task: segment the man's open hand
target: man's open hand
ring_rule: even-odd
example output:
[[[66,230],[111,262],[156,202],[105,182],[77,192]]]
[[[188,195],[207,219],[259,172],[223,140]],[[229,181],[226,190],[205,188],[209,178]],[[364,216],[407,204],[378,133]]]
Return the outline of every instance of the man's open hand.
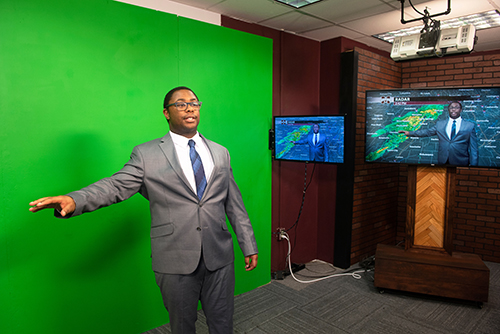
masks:
[[[63,217],[75,211],[76,205],[75,201],[70,196],[62,195],[64,196],[47,197],[41,198],[37,200],[30,202],[29,205],[31,206],[29,210],[32,212],[36,212],[45,209],[51,208],[55,209],[59,211]]]

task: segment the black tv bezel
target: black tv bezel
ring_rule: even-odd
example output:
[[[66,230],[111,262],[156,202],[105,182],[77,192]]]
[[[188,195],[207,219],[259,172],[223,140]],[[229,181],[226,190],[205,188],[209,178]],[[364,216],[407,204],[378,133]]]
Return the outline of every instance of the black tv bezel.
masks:
[[[405,88],[398,88],[376,89],[366,90],[364,99],[365,103],[365,115],[364,146],[365,144],[363,161],[368,164],[372,164],[405,165],[412,166],[451,167],[480,168],[484,168],[499,169],[500,166],[490,166],[484,165],[470,166],[466,166],[450,164],[426,163],[407,162],[379,161],[369,161],[366,159],[367,155],[367,124],[368,120],[366,108],[367,107],[368,93],[371,92],[380,92],[403,91],[427,91],[450,90],[484,89],[498,89],[500,92],[500,85],[495,85],[493,86],[466,86],[434,87]],[[452,98],[454,97],[449,94],[450,99],[449,102],[456,100],[461,101],[461,100]]]
[[[272,152],[272,159],[275,161],[280,161],[308,163],[315,163],[329,165],[337,165],[345,163],[345,135],[346,123],[345,125],[346,118],[346,114],[331,114],[327,115],[277,115],[273,116],[272,123],[272,128],[269,135],[270,143],[269,145]],[[319,119],[326,118],[332,118],[342,118],[344,122],[343,131],[344,153],[342,162],[316,161],[304,160],[290,159],[276,158],[276,138],[275,134],[276,120],[278,118],[287,118],[291,119],[310,118],[315,118]]]

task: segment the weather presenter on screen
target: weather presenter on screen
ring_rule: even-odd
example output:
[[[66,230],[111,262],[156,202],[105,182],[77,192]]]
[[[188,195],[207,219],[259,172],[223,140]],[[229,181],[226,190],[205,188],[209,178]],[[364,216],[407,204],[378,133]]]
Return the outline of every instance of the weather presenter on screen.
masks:
[[[328,143],[326,134],[320,132],[320,126],[317,124],[313,124],[312,129],[309,133],[306,138],[303,138],[298,141],[291,141],[295,144],[307,144],[309,148],[309,161],[316,161],[323,162],[328,161]]]
[[[274,159],[291,161],[306,162],[330,163],[335,164],[344,162],[344,115],[319,115],[317,116],[278,116],[274,117],[274,130],[273,139]]]
[[[459,166],[478,166],[478,145],[475,124],[472,122],[461,118],[462,106],[460,102],[455,101],[448,104],[448,119],[437,121],[435,125],[428,129],[424,129],[413,131],[400,130],[399,132],[411,137],[424,137],[437,136],[439,140],[438,159],[438,164],[447,164]]]
[[[452,88],[371,90],[366,92],[365,147],[365,162],[400,163],[408,164],[488,167],[500,167],[500,87],[455,87]]]

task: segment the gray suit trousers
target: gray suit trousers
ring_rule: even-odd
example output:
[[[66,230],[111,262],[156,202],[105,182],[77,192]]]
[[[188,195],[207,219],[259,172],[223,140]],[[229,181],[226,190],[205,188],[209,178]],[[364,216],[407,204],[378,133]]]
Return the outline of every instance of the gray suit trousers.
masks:
[[[196,333],[195,323],[197,319],[197,310],[198,300],[201,301],[202,307],[207,320],[210,334],[233,334],[234,293],[235,284],[234,271],[234,262],[214,271],[211,271],[206,268],[202,255],[200,261],[196,270],[191,274],[184,275],[180,274],[166,274],[155,272],[156,281],[161,291],[165,307],[169,313],[171,330],[173,334],[192,334]]]

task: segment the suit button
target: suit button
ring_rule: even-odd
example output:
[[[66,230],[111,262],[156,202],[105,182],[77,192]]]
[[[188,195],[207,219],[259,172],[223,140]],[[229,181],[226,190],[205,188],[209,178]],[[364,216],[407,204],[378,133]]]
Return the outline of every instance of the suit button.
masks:
[[[201,231],[201,227],[197,227],[197,230],[200,231]]]

